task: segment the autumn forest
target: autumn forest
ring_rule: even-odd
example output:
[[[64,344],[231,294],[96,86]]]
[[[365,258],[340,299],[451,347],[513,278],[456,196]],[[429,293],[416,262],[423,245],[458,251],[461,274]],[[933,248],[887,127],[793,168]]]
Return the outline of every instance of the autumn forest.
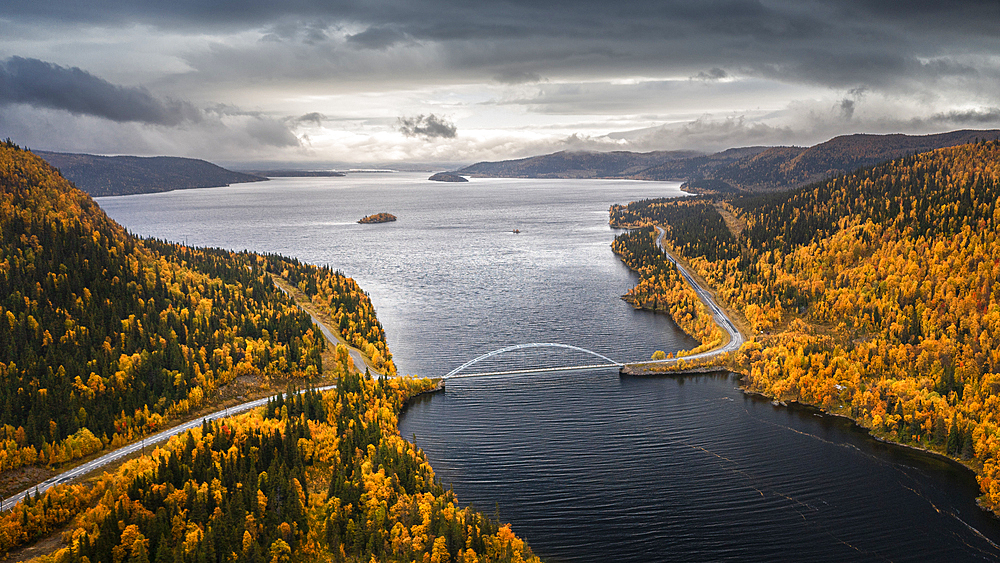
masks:
[[[640,284],[624,297],[638,307],[668,311],[683,329],[707,344],[717,337],[699,317],[706,313],[692,305],[692,294],[675,282],[679,275],[652,244],[651,224],[665,227],[665,244],[713,287],[719,300],[742,317],[753,336],[726,365],[743,374],[746,388],[778,399],[799,401],[851,417],[878,436],[959,459],[977,470],[983,506],[1000,513],[1000,284],[1000,241],[996,240],[1000,224],[1000,142],[981,142],[909,156],[784,193],[724,198],[703,197],[647,200],[611,207],[612,226],[633,228],[617,237],[614,248],[640,275]]]
[[[330,268],[313,266],[280,256],[187,247],[130,235],[40,158],[8,141],[0,149],[0,260],[0,376],[1,472],[33,465],[55,469],[158,431],[225,399],[225,390],[235,385],[250,396],[277,392],[265,408],[198,428],[85,484],[66,484],[31,496],[0,518],[0,552],[5,553],[59,531],[62,546],[40,559],[53,562],[244,561],[535,561],[527,545],[494,519],[457,505],[455,497],[438,483],[422,452],[399,436],[396,416],[409,397],[434,388],[434,381],[399,378],[370,300],[353,280]],[[271,281],[273,275],[296,287],[331,321],[342,340],[361,351],[382,376],[357,371],[344,344],[329,345],[306,313]],[[308,388],[321,382],[336,383],[336,391],[321,394]]]

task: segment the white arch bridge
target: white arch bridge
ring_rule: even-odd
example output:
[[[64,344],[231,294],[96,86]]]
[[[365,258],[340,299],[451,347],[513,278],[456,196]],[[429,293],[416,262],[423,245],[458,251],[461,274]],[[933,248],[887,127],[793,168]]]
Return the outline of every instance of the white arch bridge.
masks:
[[[557,343],[525,343],[506,347],[489,352],[467,362],[443,376],[442,379],[462,378],[471,377],[545,372],[598,369],[623,366],[624,362],[618,362],[599,353],[581,347]],[[534,368],[488,372],[468,373],[461,373],[466,369],[483,360],[505,353],[528,348],[563,348],[583,352],[602,360],[607,363],[539,368]]]

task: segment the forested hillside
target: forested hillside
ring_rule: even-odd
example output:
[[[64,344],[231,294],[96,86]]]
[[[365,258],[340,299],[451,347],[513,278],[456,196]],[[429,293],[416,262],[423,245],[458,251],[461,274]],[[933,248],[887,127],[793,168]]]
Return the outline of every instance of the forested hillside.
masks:
[[[712,319],[710,312],[694,291],[685,281],[675,266],[667,260],[656,244],[656,232],[650,227],[627,232],[615,238],[612,249],[631,268],[640,275],[639,283],[622,298],[637,308],[667,313],[681,329],[702,343],[697,349],[684,352],[690,354],[713,348],[722,344],[724,336],[721,330]]]
[[[269,273],[280,274],[325,299],[348,342],[373,348],[389,361],[382,331],[367,297],[351,279],[329,269],[309,266],[281,257],[192,248],[134,237],[107,217],[86,193],[74,188],[42,159],[8,142],[0,147],[0,414],[0,471],[30,464],[52,464],[80,457],[162,427],[165,421],[213,401],[220,387],[239,377],[260,384],[273,379],[316,378],[323,373],[321,354],[326,342],[307,315],[274,286]]]
[[[776,147],[749,158],[736,161],[713,172],[711,177],[750,192],[771,191],[798,187],[808,183],[832,177],[877,164],[891,159],[941,148],[1000,138],[1000,130],[983,131],[964,130],[932,135],[916,136],[898,134],[890,135],[877,135],[861,134],[841,136],[805,149]]]
[[[963,459],[978,471],[983,505],[997,511],[1000,506],[1000,245],[1000,141],[988,141],[911,156],[806,187],[792,193],[735,199],[727,204],[746,224],[746,230],[730,240],[720,233],[721,219],[711,202],[638,202],[618,214],[633,221],[676,223],[691,209],[706,217],[684,221],[684,230],[672,229],[674,249],[717,289],[720,299],[744,315],[757,334],[735,358],[751,389],[785,399],[796,399],[851,416],[878,435]],[[690,242],[714,237],[721,243],[718,249]]]
[[[0,554],[69,523],[62,536],[65,546],[39,560],[46,563],[75,563],[106,561],[202,563],[237,561],[283,563],[317,561],[362,563],[413,561],[471,563],[538,562],[528,546],[510,530],[478,512],[458,506],[454,494],[441,488],[422,452],[399,436],[397,414],[407,398],[432,388],[430,380],[374,379],[347,371],[346,352],[339,354],[337,389],[323,395],[310,391],[297,395],[278,395],[266,407],[234,418],[207,423],[146,456],[127,462],[112,474],[106,473],[91,487],[80,485],[58,486],[43,497],[31,499],[0,518]]]
[[[337,384],[335,392],[278,395],[257,411],[207,424],[90,482],[56,486],[43,495],[30,496],[0,518],[0,555],[62,530],[60,549],[39,559],[48,562],[188,562],[413,561],[482,563],[538,561],[529,548],[506,527],[458,503],[437,481],[422,452],[399,436],[397,414],[409,396],[433,389],[431,380],[377,379],[352,371],[347,348],[339,344],[325,367],[320,354],[325,343],[310,321],[272,282],[272,274],[298,287],[334,321],[345,339],[361,348],[389,373],[396,371],[369,299],[353,280],[327,268],[318,268],[281,257],[186,247],[133,237],[106,216],[86,194],[74,188],[41,159],[9,142],[0,146],[0,345],[1,469],[66,461],[159,428],[166,420],[211,400],[221,387],[236,378],[282,385],[291,378],[313,379],[321,375]]]
[[[266,177],[228,170],[203,160],[175,157],[98,156],[94,155],[35,151],[40,156],[60,171],[62,175],[91,196],[112,196],[162,192],[178,189],[227,186],[236,183],[265,181]]]

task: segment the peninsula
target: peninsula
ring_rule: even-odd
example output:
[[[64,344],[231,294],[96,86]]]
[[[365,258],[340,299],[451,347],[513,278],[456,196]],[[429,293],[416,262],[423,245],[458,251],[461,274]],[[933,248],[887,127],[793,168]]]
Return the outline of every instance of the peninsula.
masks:
[[[265,176],[231,171],[201,159],[162,156],[152,157],[124,156],[106,156],[38,151],[34,152],[60,171],[61,175],[92,197],[129,195],[165,192],[180,189],[224,187],[232,184],[267,181]]]
[[[0,232],[12,234],[2,240],[0,270],[19,273],[0,277],[1,295],[32,295],[34,299],[9,299],[0,306],[0,371],[12,389],[31,389],[3,403],[5,455],[0,456],[0,472],[49,476],[28,495],[6,484],[5,496],[15,493],[20,502],[1,517],[0,555],[22,561],[31,543],[47,561],[113,561],[130,552],[135,561],[171,560],[191,552],[213,562],[220,553],[231,559],[293,561],[292,554],[309,554],[305,561],[370,561],[375,550],[387,553],[391,531],[407,530],[407,541],[394,546],[400,561],[540,561],[508,525],[458,504],[453,493],[439,485],[422,451],[398,435],[398,414],[408,398],[435,388],[434,380],[395,376],[382,328],[366,293],[342,273],[274,255],[195,248],[135,236],[109,218],[93,201],[37,156],[8,140],[0,145]],[[385,378],[359,372],[341,338],[365,354]],[[335,346],[293,298],[299,296],[340,335]],[[138,451],[146,454],[80,482],[81,473]],[[395,511],[385,511],[386,502],[361,502],[375,493],[391,499]],[[51,476],[53,467],[69,471]]]

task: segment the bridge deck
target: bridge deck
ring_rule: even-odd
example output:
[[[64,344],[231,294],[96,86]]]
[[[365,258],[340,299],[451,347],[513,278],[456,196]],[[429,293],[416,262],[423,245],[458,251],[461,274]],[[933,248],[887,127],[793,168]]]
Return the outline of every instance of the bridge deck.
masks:
[[[607,364],[596,364],[572,366],[563,366],[544,368],[532,368],[489,372],[485,372],[466,374],[458,374],[452,375],[447,379],[452,379],[491,376],[535,373],[578,370],[590,370],[608,368],[620,368],[623,364],[615,363],[609,363]]]

